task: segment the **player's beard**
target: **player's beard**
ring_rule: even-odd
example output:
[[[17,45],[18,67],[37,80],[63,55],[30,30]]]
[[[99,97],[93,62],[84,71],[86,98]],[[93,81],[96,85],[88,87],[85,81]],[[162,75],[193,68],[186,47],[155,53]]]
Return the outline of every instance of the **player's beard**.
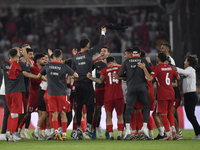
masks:
[[[44,65],[45,67],[45,63],[44,63],[39,64],[43,67]]]

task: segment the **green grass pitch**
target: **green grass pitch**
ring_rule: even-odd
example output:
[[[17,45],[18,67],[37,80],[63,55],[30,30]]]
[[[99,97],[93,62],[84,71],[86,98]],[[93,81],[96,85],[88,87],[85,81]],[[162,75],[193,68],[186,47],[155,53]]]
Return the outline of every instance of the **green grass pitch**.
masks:
[[[131,149],[138,150],[200,150],[200,140],[192,140],[190,139],[194,137],[194,131],[192,130],[182,130],[183,140],[169,141],[158,141],[154,140],[144,141],[133,141],[135,140],[127,141],[122,140],[120,141],[116,140],[117,136],[117,132],[115,129],[114,134],[115,139],[114,141],[106,140],[105,137],[98,137],[98,134],[97,136],[97,140],[88,139],[84,139],[79,141],[73,140],[70,136],[71,130],[69,130],[68,133],[67,137],[67,141],[50,141],[42,140],[44,141],[39,141],[32,137],[31,138],[30,140],[26,139],[21,141],[15,142],[0,141],[0,150],[133,150]],[[154,130],[154,137],[156,137],[158,133],[157,130]],[[34,130],[30,130],[30,132],[29,130],[30,136],[33,131]]]

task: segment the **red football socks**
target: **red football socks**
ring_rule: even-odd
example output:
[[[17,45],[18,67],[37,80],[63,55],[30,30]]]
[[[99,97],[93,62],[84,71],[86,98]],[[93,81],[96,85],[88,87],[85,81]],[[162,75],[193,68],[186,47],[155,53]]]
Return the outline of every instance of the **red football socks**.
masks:
[[[152,116],[149,116],[148,124],[147,125],[149,130],[153,130],[153,120]]]
[[[18,127],[18,117],[14,118],[10,118],[12,119],[11,124],[11,133],[15,133]]]
[[[166,132],[169,132],[170,130],[169,126],[169,122],[167,118],[167,115],[161,115],[162,121],[164,127]]]
[[[52,121],[53,126],[54,130],[58,130],[58,121]]]
[[[77,123],[74,123],[73,121],[73,130],[77,130]]]
[[[143,126],[143,116],[142,112],[135,114],[136,118],[136,124],[138,128],[138,130],[142,130],[141,129]]]
[[[107,129],[108,133],[113,132],[113,125],[107,125]]]
[[[172,113],[170,111],[167,115],[167,117],[170,123],[170,126],[174,126],[174,117]]]
[[[62,122],[62,125],[63,133],[66,133],[67,131],[67,122]]]
[[[119,123],[118,126],[118,131],[123,131],[124,125],[123,123]]]
[[[131,118],[130,125],[132,129],[132,130],[136,130],[136,116],[134,112],[133,111]]]

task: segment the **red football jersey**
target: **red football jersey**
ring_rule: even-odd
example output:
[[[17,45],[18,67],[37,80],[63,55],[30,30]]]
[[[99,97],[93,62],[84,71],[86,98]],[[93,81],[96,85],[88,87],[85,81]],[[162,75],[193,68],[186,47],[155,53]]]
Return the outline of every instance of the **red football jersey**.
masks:
[[[119,99],[123,98],[122,81],[117,79],[113,79],[112,74],[114,73],[118,74],[119,70],[120,70],[120,66],[116,66],[112,67],[107,67],[101,70],[100,76],[101,75],[105,76],[105,90],[104,99],[105,97],[104,101],[114,100],[115,99]]]
[[[34,91],[38,92],[40,88],[40,86],[39,86],[41,82],[41,80],[39,79],[35,80],[37,79],[30,79],[29,93],[30,92],[34,92]],[[42,69],[43,68],[39,69],[35,63],[34,64],[33,63],[34,67],[30,69],[32,73],[33,74],[38,75],[39,73]]]
[[[172,84],[172,77],[176,78],[178,77],[178,73],[174,70],[174,68],[169,65],[165,64],[158,64],[160,65],[155,66],[152,71],[151,74],[152,77],[155,78],[156,78],[157,90],[157,100],[173,100],[174,98],[174,90]]]

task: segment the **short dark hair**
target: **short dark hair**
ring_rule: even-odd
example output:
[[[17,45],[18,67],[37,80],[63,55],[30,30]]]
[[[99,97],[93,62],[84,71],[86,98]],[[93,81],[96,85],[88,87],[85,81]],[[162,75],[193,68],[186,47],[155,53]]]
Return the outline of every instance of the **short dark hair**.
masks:
[[[41,54],[46,55],[48,54],[45,52]]]
[[[33,52],[34,50],[30,48],[26,48],[27,54],[30,52]]]
[[[69,66],[70,67],[71,67],[72,59],[73,58],[69,58],[67,59],[66,59],[62,62],[65,64]]]
[[[85,48],[87,45],[87,44],[91,42],[90,39],[86,38],[82,39],[79,43],[79,44],[81,48]]]
[[[107,45],[103,45],[102,48],[106,48],[109,53],[110,53],[110,50],[108,46]]]
[[[126,49],[125,52],[129,53],[133,53],[133,49],[129,48],[130,49]]]
[[[115,62],[115,58],[111,56],[110,56],[106,58],[107,63],[114,62]]]
[[[159,57],[160,61],[164,63],[167,59],[166,53],[165,55],[163,52],[161,52],[158,54],[158,59]]]
[[[185,60],[187,58],[188,63],[189,61],[189,66],[193,67],[194,69],[198,63],[198,60],[197,55],[193,54],[195,55],[193,55],[189,53],[185,56]]]
[[[141,54],[140,57],[145,57],[146,53],[145,52],[141,50],[141,52],[140,50]]]
[[[37,61],[37,60],[43,58],[41,57],[45,57],[44,54],[40,53],[38,54],[36,54],[33,60],[34,60],[35,64]]]
[[[22,46],[22,47],[31,46],[29,44],[25,44],[23,45]]]
[[[169,48],[169,53],[171,50],[171,45],[168,43],[162,43],[161,46],[164,45]]]
[[[10,48],[8,55],[13,58],[14,57],[16,56],[18,52],[17,49],[13,48],[11,50]]]
[[[53,52],[53,56],[57,58],[61,56],[62,55],[62,51],[58,49],[55,49]]]

